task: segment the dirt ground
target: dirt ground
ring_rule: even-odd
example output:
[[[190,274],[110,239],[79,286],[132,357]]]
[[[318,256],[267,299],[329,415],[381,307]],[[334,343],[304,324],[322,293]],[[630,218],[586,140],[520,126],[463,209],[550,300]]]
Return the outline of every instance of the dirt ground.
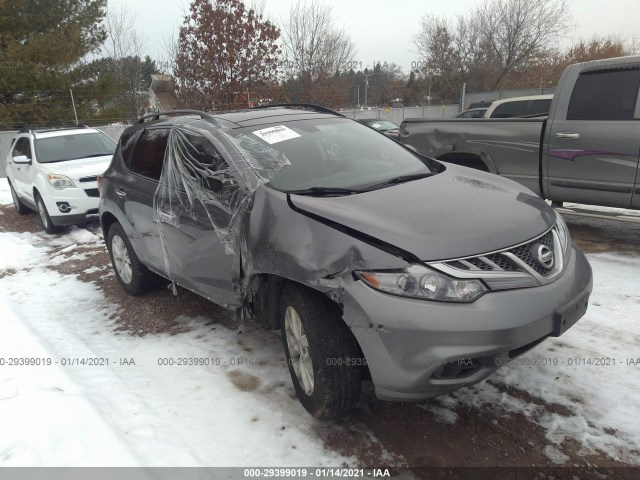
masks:
[[[562,451],[571,459],[563,468],[557,468],[542,451],[548,443],[541,427],[529,421],[524,415],[500,413],[492,409],[460,408],[456,411],[459,419],[454,425],[438,422],[431,413],[417,405],[383,402],[376,399],[371,385],[365,383],[359,405],[353,415],[334,423],[324,424],[316,430],[327,447],[342,454],[358,456],[363,466],[378,467],[384,466],[395,467],[395,471],[420,478],[484,478],[569,479],[640,478],[640,471],[635,469],[617,469],[626,466],[602,454],[586,457],[578,455],[579,445],[563,444]],[[80,254],[81,259],[64,262],[54,268],[61,273],[76,275],[83,281],[94,282],[118,308],[115,334],[139,336],[179,332],[185,327],[174,320],[180,315],[206,318],[208,323],[237,328],[231,313],[181,288],[175,297],[169,289],[161,289],[137,298],[127,295],[117,282],[111,268],[109,257],[103,243],[78,246],[75,251],[59,254],[67,256]],[[635,224],[565,215],[574,240],[588,253],[610,252],[634,255],[640,254],[640,223]],[[36,215],[17,216],[12,205],[0,207],[0,231],[25,232],[38,232],[42,230]],[[546,410],[566,416],[573,415],[567,407],[547,403],[526,392],[511,389],[506,393],[543,406]],[[493,467],[489,469],[463,470],[466,467]],[[98,226],[87,226],[92,232],[98,232]],[[259,329],[253,325],[246,325],[246,329]],[[494,382],[494,387],[507,388]]]

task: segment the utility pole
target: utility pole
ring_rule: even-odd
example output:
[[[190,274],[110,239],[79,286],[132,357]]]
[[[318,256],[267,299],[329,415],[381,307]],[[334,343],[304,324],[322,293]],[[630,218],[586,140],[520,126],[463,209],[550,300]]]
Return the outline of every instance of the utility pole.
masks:
[[[368,88],[369,84],[368,79],[369,74],[365,74],[365,97],[364,102],[365,110],[367,107],[367,102]]]
[[[75,120],[76,125],[78,125],[78,120],[76,108],[73,95],[72,89],[69,89],[70,94],[71,96],[72,104],[74,112]]]
[[[360,92],[359,83],[357,86],[357,103],[359,109],[360,107]]]
[[[462,92],[460,110],[458,111],[461,111],[465,109],[464,104],[465,104],[466,92],[466,82],[463,83]]]

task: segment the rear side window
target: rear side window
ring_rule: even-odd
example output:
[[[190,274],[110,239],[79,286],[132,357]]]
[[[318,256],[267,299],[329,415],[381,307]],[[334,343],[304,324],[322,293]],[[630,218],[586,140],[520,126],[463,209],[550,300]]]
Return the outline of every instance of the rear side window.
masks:
[[[580,75],[574,87],[568,109],[567,120],[633,120],[640,83],[640,68],[632,70],[615,70],[587,72]]]
[[[531,105],[527,115],[547,115],[549,112],[552,99],[544,99],[542,100],[535,100],[531,101]]]
[[[525,100],[521,101],[506,102],[496,107],[491,115],[491,118],[502,118],[519,117],[527,115],[527,105],[528,101]]]
[[[118,150],[122,156],[122,159],[129,168],[130,166],[130,157],[137,139],[140,135],[141,131],[135,131],[131,132],[124,132],[121,136],[119,140],[119,146]]]
[[[129,169],[133,172],[151,179],[158,181],[160,178],[168,139],[169,129],[159,128],[145,130],[137,142],[135,146],[129,162]]]
[[[22,156],[23,155],[32,160],[31,148],[29,138],[23,137],[18,139],[15,145],[12,153],[12,157]]]

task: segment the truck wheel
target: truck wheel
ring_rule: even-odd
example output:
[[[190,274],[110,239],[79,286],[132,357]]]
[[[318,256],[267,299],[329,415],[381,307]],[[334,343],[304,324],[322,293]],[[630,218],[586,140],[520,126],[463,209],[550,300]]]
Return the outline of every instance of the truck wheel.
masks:
[[[61,233],[65,229],[64,227],[56,226],[52,223],[50,216],[42,199],[40,195],[36,193],[35,198],[39,216],[41,223],[44,229],[47,234],[54,234]]]
[[[112,264],[116,277],[124,290],[133,295],[139,295],[148,291],[157,285],[157,276],[140,262],[120,224],[115,223],[109,228],[107,244]]]
[[[19,215],[24,215],[32,211],[32,210],[22,203],[14,189],[14,188],[10,182],[10,188],[13,201],[16,210]]]
[[[279,316],[281,320],[281,331],[287,362],[296,393],[303,406],[315,417],[322,419],[330,419],[340,417],[350,411],[358,401],[361,386],[363,362],[357,343],[353,335],[342,319],[337,307],[321,293],[288,283],[283,290],[279,307]]]

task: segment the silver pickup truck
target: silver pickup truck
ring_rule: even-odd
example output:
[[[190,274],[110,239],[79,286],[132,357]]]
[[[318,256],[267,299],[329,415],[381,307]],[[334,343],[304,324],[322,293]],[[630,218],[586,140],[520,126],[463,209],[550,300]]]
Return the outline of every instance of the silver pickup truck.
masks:
[[[417,149],[421,154],[444,161],[488,171],[514,180],[529,188],[542,197],[560,203],[564,201],[625,208],[640,209],[640,177],[639,168],[640,146],[640,55],[574,64],[566,68],[561,77],[548,117],[495,119],[455,119],[441,120],[407,119],[401,124],[399,140]]]

